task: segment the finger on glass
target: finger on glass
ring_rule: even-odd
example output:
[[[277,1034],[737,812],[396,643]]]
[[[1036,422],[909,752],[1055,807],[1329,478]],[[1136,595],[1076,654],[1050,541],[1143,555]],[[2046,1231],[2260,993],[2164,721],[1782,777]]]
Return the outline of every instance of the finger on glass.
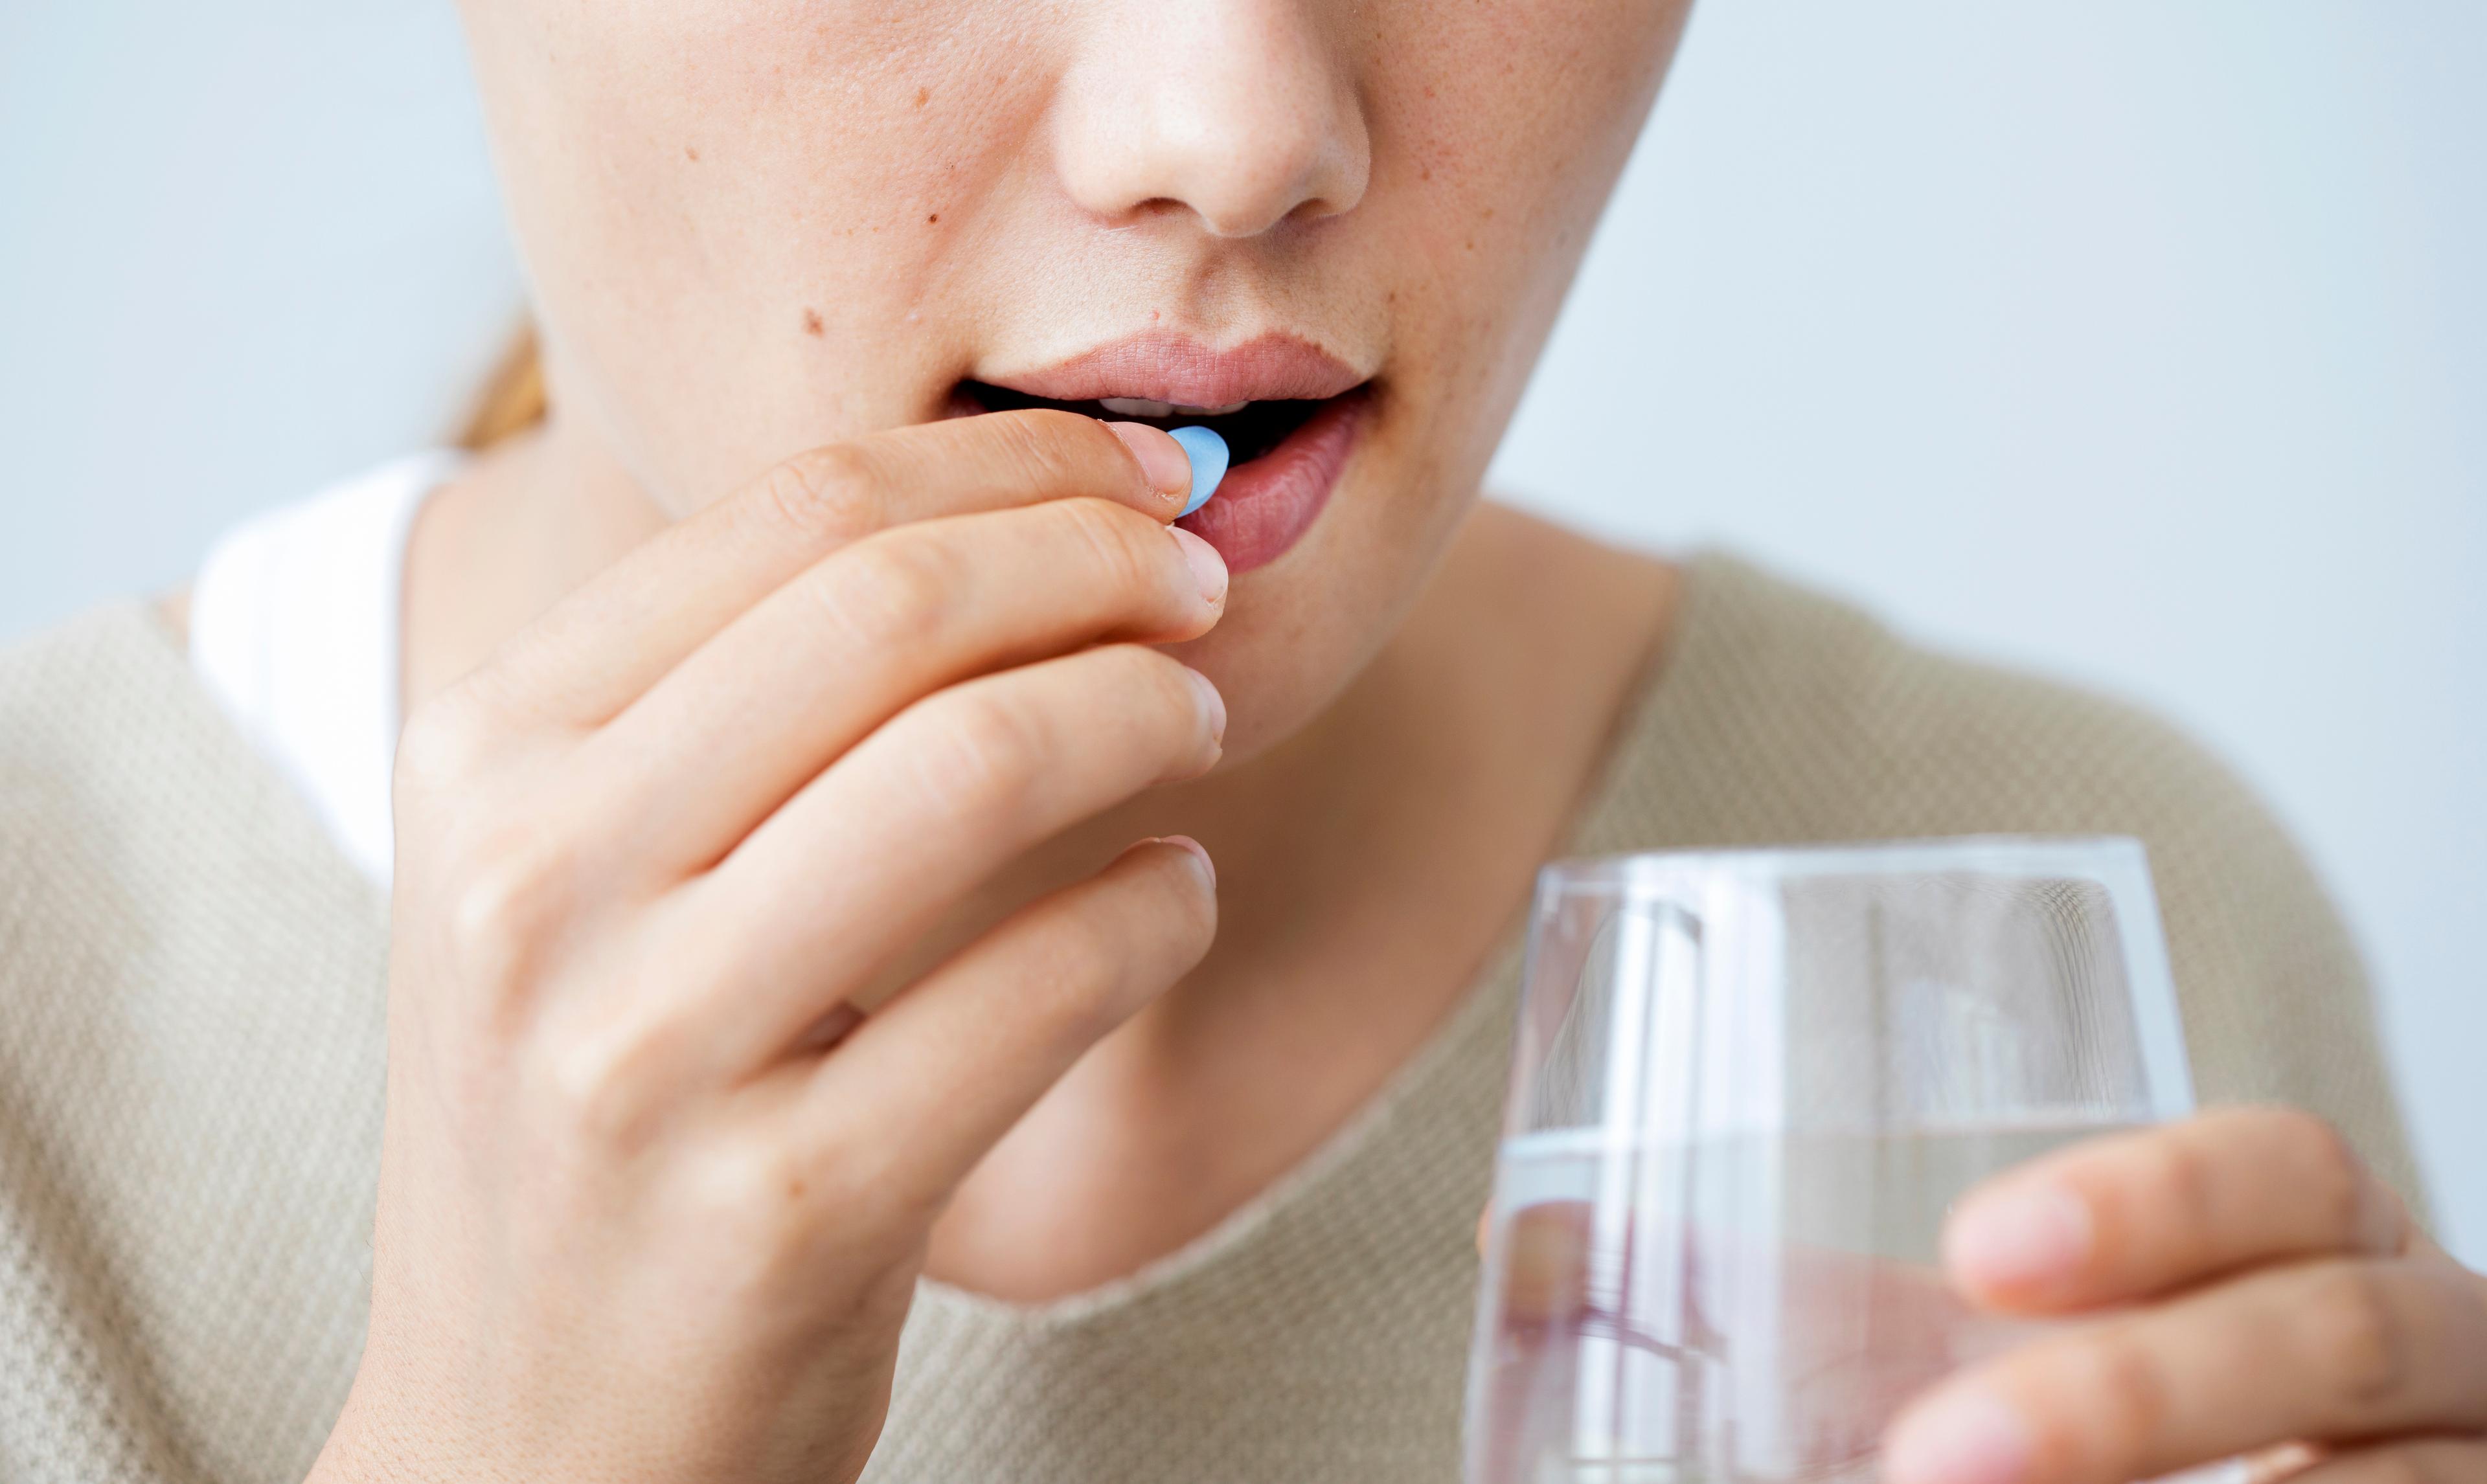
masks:
[[[2084,1308],[2154,1297],[2258,1264],[2331,1254],[2397,1255],[2415,1234],[2403,1204],[2322,1119],[2294,1109],[2249,1107],[2217,1110],[2176,1124],[2092,1140],[2036,1161],[1987,1183],[1963,1200],[1946,1226],[1943,1256],[1954,1280],[1985,1305],[2035,1312]]]
[[[1945,1207],[1985,1177],[2069,1141],[2190,1112],[2182,1040],[2144,858],[2135,841],[1989,839],[1777,851],[1732,851],[1556,864],[1540,876],[1470,1377],[1468,1484],[1574,1480],[1642,1484],[1701,1478],[1858,1482],[1875,1476],[1881,1438],[1908,1396],[1930,1382],[2024,1340],[2048,1324],[1980,1312],[1948,1286],[1938,1257]]]
[[[1895,1484],[2111,1484],[2219,1463],[2287,1438],[2331,1443],[2487,1427],[2487,1306],[2476,1300],[2473,1278],[2448,1260],[2427,1253],[2390,1258],[2336,1257],[2272,1265],[2139,1308],[2077,1333],[2048,1335],[1949,1381],[1912,1406],[1891,1433],[1888,1471]]]

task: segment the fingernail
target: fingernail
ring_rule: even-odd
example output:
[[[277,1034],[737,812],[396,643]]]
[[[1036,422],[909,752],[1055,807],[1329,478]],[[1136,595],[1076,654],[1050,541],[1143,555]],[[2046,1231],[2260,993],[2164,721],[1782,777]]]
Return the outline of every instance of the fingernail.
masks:
[[[2090,1209],[2072,1192],[2054,1182],[2037,1182],[1970,1198],[1953,1219],[1943,1241],[1946,1265],[1973,1290],[2022,1290],[2071,1277],[2091,1254],[2095,1234]]]
[[[1171,500],[1187,500],[1193,484],[1189,459],[1182,445],[1170,434],[1146,423],[1109,422],[1104,425],[1134,455],[1152,487]]]
[[[1201,672],[1187,670],[1198,693],[1204,723],[1214,739],[1221,743],[1227,724],[1227,715],[1222,697],[1216,686]]]
[[[1222,600],[1229,583],[1229,572],[1222,557],[1212,544],[1200,536],[1177,527],[1167,527],[1167,531],[1181,550],[1205,600],[1214,605]]]
[[[1214,862],[1205,848],[1195,839],[1187,836],[1176,835],[1160,838],[1160,842],[1183,847],[1193,856],[1210,888],[1214,890],[1216,883],[1216,871]]]
[[[2033,1451],[2029,1431],[2016,1410],[1989,1391],[1966,1387],[1904,1416],[1886,1443],[1881,1476],[1888,1484],[2014,1484],[2027,1472]]]

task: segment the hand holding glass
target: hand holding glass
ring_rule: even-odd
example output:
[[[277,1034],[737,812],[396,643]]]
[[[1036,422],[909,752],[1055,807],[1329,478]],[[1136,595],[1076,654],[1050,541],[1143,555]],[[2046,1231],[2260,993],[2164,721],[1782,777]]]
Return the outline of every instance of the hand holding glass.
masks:
[[[1469,1387],[1467,1474],[1471,1484],[1675,1484],[1869,1479],[1880,1433],[1907,1398],[1932,1379],[2026,1334],[2032,1326],[1979,1314],[1949,1294],[1937,1264],[1941,1225],[1949,1203],[1982,1178],[2067,1141],[2192,1111],[2181,1031],[2146,864],[2137,841],[1980,839],[1818,849],[1643,856],[1549,866],[1538,887]]]

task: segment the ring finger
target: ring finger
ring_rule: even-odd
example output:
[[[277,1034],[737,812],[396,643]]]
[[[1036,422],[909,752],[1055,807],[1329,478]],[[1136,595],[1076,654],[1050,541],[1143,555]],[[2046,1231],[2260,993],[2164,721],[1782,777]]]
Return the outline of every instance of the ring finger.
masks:
[[[733,986],[734,1003],[719,1006],[698,989],[657,1010],[658,1020],[680,1019],[683,1044],[699,1046],[708,1075],[733,1077],[770,1062],[1001,865],[1050,836],[1156,783],[1197,775],[1215,763],[1225,726],[1224,704],[1207,679],[1151,647],[1116,644],[1011,670],[945,689],[904,711],[806,784],[714,868],[677,891],[673,923],[710,963],[696,982]]]
[[[2333,1259],[2265,1270],[2059,1337],[2037,1341],[1946,1382],[1912,1407],[1891,1429],[1886,1472],[1899,1484],[2114,1484],[2234,1455],[2283,1439],[2360,1439],[2414,1430],[2468,1430],[2487,1427],[2487,1399],[2471,1379],[2487,1372],[2487,1310],[2471,1278],[2439,1255],[2423,1253],[2390,1260]]]

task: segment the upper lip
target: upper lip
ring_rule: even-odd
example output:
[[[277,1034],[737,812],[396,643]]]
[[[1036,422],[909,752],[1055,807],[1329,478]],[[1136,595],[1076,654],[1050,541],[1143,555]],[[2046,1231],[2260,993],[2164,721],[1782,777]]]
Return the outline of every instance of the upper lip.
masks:
[[[1020,372],[982,375],[979,379],[1035,397],[1065,402],[1125,397],[1202,407],[1261,400],[1327,399],[1351,390],[1369,378],[1337,357],[1306,340],[1284,333],[1267,333],[1222,349],[1179,333],[1150,332],[1101,344],[1049,367]]]

